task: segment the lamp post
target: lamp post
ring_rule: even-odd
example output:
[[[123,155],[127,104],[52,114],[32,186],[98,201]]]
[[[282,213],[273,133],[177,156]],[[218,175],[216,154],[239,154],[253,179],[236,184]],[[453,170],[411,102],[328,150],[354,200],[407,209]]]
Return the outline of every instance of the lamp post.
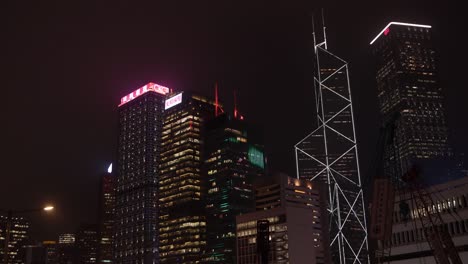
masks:
[[[8,264],[9,262],[9,244],[11,229],[13,217],[13,214],[20,214],[43,211],[48,212],[53,211],[54,207],[50,205],[47,205],[46,207],[26,210],[17,210],[15,211],[10,209],[6,210],[1,210],[0,208],[0,211],[7,212],[7,218],[5,234],[4,255],[4,264]]]

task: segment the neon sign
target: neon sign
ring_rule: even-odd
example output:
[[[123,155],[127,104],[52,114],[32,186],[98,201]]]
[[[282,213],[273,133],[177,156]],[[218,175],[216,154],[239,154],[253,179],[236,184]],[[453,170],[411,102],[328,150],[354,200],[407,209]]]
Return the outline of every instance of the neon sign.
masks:
[[[170,98],[165,101],[165,110],[166,110],[176,105],[181,103],[182,101],[182,93],[180,93]]]
[[[165,95],[170,92],[170,89],[166,87],[153,83],[149,83],[125,96],[121,98],[121,102],[119,105],[119,107],[146,93],[152,91],[150,92],[154,92]]]

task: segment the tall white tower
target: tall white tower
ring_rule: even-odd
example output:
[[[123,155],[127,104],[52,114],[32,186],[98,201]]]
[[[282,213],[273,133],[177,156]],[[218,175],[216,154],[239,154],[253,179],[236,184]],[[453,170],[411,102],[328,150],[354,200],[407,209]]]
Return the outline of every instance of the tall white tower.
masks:
[[[324,228],[329,228],[330,237],[325,239],[330,245],[332,263],[369,263],[366,219],[361,179],[360,175],[358,153],[354,123],[353,110],[347,62],[328,51],[325,29],[323,25],[323,42],[317,43],[314,30],[313,36],[314,40],[315,61],[317,70],[314,74],[315,103],[317,116],[318,126],[315,130],[295,145],[297,178],[305,178],[311,181],[319,181],[327,184],[329,193],[328,209],[329,215],[329,223],[323,224]]]

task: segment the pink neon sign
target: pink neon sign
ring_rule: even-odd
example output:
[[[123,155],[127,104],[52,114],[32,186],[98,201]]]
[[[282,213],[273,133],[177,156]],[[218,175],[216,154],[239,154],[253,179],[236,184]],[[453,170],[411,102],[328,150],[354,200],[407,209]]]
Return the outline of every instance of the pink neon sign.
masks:
[[[121,103],[118,105],[121,106],[127,103],[136,98],[148,92],[154,92],[159,93],[164,95],[170,92],[170,89],[166,87],[153,83],[149,83],[125,96],[121,98]]]

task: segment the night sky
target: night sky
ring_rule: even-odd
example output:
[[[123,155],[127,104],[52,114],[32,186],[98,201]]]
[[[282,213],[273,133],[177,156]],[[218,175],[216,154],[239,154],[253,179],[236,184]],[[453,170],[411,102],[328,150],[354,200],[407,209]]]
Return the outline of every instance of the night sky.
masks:
[[[56,239],[59,233],[74,232],[79,224],[96,222],[99,178],[117,154],[117,106],[121,97],[151,81],[178,90],[191,90],[212,97],[214,81],[218,81],[221,97],[227,111],[232,109],[232,91],[237,88],[240,113],[263,129],[271,168],[294,175],[294,158],[293,145],[314,128],[315,123],[313,102],[311,12],[320,13],[320,5],[271,6],[218,4],[210,6],[159,5],[131,6],[121,1],[89,5],[49,4],[39,0],[32,6],[22,1],[8,1],[15,6],[5,7],[6,29],[1,36],[3,74],[2,99],[0,115],[1,131],[0,209],[12,208],[16,210],[40,207],[47,202],[53,203],[57,210],[51,215],[37,214],[28,216],[32,219],[32,236],[38,239]],[[329,8],[325,9],[329,49],[349,62],[362,172],[368,173],[378,134],[379,120],[374,74],[369,43],[391,20],[432,25],[436,44],[439,48],[441,83],[445,90],[448,119],[455,151],[467,153],[468,113],[466,76],[467,46],[462,9],[427,5],[416,9],[383,7],[375,8]]]

